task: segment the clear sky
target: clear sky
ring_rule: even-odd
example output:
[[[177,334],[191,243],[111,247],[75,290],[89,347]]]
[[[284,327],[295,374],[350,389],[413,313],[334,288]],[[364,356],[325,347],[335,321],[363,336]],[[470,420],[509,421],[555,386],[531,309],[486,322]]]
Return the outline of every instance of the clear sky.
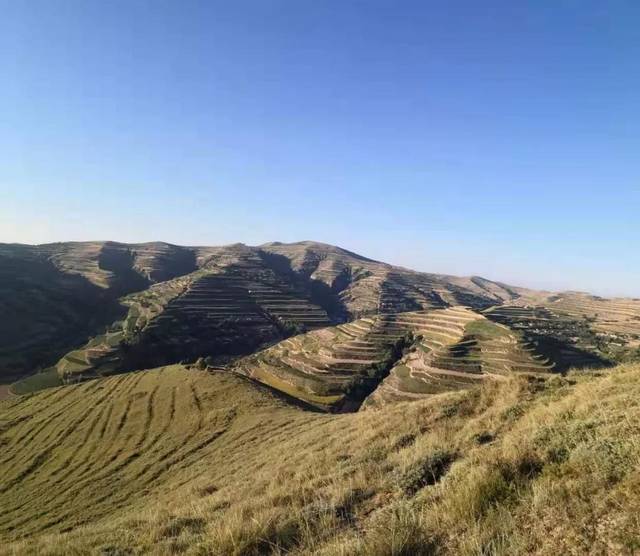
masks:
[[[636,0],[435,1],[269,0],[196,1],[0,0],[0,241],[32,243],[71,240],[108,239],[131,242],[159,240],[188,245],[313,239],[342,246],[367,256],[426,271],[479,275],[521,285],[640,297],[640,3]]]

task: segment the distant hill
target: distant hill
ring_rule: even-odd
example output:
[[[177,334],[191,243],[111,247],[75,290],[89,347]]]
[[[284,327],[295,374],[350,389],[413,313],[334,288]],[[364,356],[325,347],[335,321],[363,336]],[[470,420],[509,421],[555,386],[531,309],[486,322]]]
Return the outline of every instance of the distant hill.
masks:
[[[164,243],[126,244],[111,242],[62,243],[33,246],[0,244],[0,312],[11,317],[0,321],[0,375],[6,383],[41,369],[68,381],[208,357],[211,364],[222,365],[275,344],[297,334],[369,317],[463,306],[486,315],[490,319],[520,331],[525,342],[534,342],[545,356],[551,354],[558,370],[568,368],[562,360],[578,361],[580,353],[588,363],[594,356],[610,362],[633,357],[640,346],[640,301],[630,300],[606,300],[579,294],[554,294],[523,289],[476,277],[458,277],[417,272],[375,261],[334,246],[308,241],[290,244],[271,243],[256,247],[239,244],[215,247],[182,247]],[[545,327],[537,315],[541,309],[547,312]],[[522,318],[527,311],[536,318]]]
[[[334,246],[312,242],[302,242],[291,244],[266,244],[260,247],[265,251],[282,257],[294,272],[323,284],[339,295],[340,301],[353,318],[384,312],[398,312],[430,308],[439,308],[454,305],[467,305],[473,307],[484,307],[519,297],[515,289],[477,277],[466,278],[418,272],[371,260]]]

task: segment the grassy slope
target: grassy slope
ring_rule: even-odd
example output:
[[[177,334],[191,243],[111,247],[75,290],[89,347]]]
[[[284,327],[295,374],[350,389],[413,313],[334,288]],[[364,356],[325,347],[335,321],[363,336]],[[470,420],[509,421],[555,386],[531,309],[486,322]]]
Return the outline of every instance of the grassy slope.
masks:
[[[49,388],[62,385],[62,382],[55,368],[31,375],[12,384],[10,388],[10,391],[15,394],[21,395],[35,392]]]
[[[21,400],[7,400],[0,405],[1,453],[0,535],[6,540],[24,538],[4,545],[0,552],[81,554],[100,549],[109,554],[136,552],[212,554],[314,553],[327,555],[370,554],[529,554],[631,553],[640,547],[640,366],[623,366],[604,376],[550,377],[547,381],[519,376],[466,391],[439,395],[427,400],[344,415],[314,414],[291,407],[239,377],[182,370],[178,367],[110,378],[44,392]]]

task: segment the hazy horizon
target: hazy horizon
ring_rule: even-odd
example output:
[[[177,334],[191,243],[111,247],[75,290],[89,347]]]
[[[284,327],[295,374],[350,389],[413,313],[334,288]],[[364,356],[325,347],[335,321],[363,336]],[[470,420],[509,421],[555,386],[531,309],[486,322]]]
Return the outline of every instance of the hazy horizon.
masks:
[[[306,239],[333,244],[377,260],[426,272],[480,276],[518,286],[552,290],[580,290],[608,296],[640,297],[638,243],[640,108],[638,104],[640,44],[637,33],[640,5],[629,1],[602,2],[372,2],[365,5],[352,2],[95,2],[7,2],[0,25],[0,69],[5,78],[0,94],[0,195],[0,242],[43,243],[105,239],[130,243],[161,240],[180,245],[260,244],[271,241],[291,242]]]

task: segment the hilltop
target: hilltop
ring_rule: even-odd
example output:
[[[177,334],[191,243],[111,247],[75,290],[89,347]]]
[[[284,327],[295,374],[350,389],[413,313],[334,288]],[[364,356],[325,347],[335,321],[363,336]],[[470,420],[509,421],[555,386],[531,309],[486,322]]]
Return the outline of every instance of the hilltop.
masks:
[[[628,364],[603,375],[578,373],[561,376],[511,375],[500,381],[487,381],[477,388],[441,394],[414,402],[370,407],[357,413],[333,415],[308,411],[285,402],[272,392],[234,374],[188,370],[176,366],[100,379],[0,402],[1,481],[0,553],[38,553],[59,554],[106,553],[308,554],[341,555],[633,553],[640,544],[636,517],[640,511],[637,472],[640,462],[640,367]]]

